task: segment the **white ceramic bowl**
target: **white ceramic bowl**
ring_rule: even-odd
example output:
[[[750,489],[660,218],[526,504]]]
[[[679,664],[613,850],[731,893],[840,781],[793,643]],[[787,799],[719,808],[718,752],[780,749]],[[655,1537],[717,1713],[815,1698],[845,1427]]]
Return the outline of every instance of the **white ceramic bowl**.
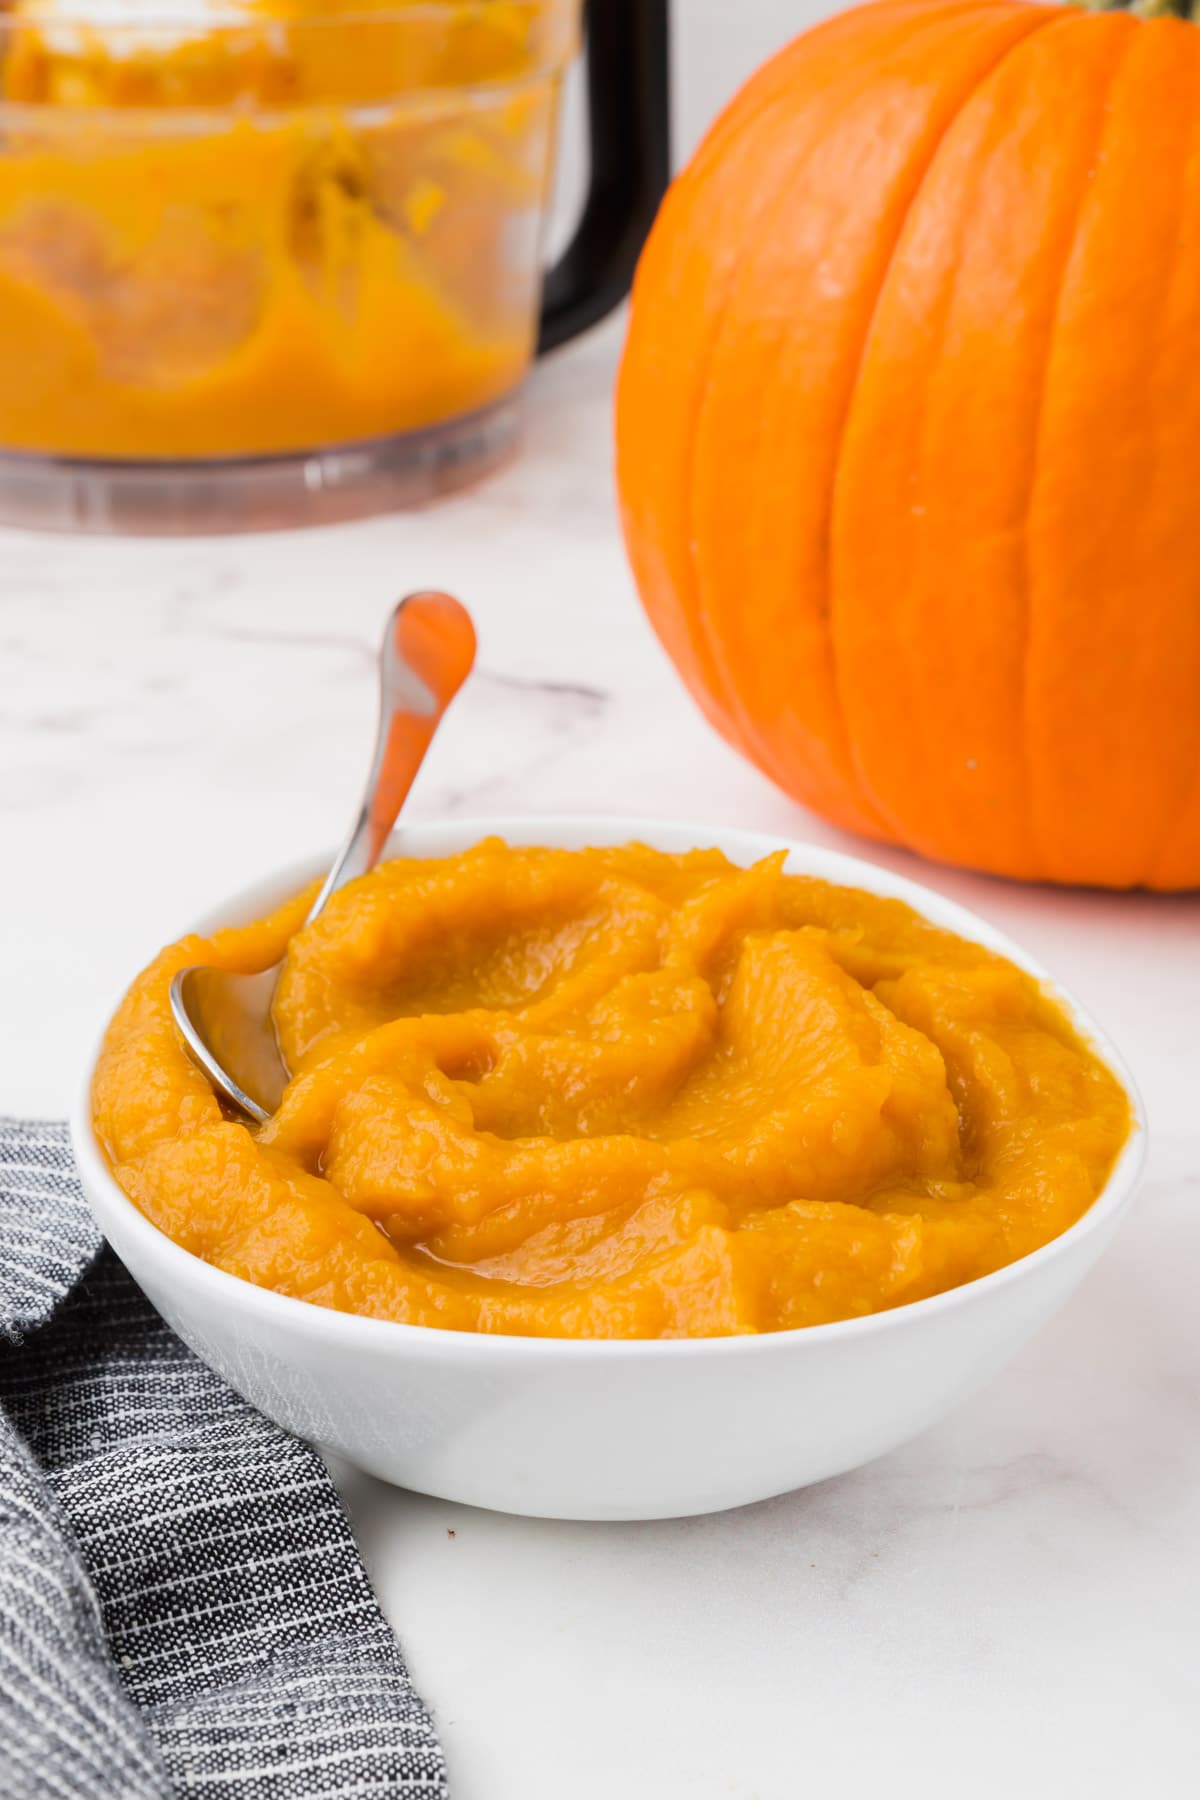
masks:
[[[101,1228],[148,1297],[184,1341],[257,1407],[294,1433],[329,1447],[372,1474],[421,1492],[489,1508],[545,1517],[623,1519],[688,1515],[752,1502],[838,1474],[892,1449],[934,1423],[1008,1361],[1066,1300],[1108,1243],[1135,1190],[1144,1159],[1146,1130],[1141,1100],[1120,1058],[1078,1006],[1058,989],[1059,1000],[1128,1090],[1136,1127],[1101,1195],[1078,1224],[1037,1252],[993,1274],[932,1298],[863,1319],[760,1336],[674,1341],[569,1341],[457,1333],[344,1315],[264,1290],[210,1266],[169,1240],[136,1209],[110,1175],[90,1129],[90,1068],[72,1124],[82,1184]],[[932,892],[854,858],[758,835],[634,819],[572,817],[476,820],[406,828],[394,842],[397,853],[445,855],[495,832],[514,844],[579,848],[640,839],[669,852],[716,844],[738,865],[786,847],[789,868],[906,901],[938,925],[997,950],[1044,981],[1046,973],[990,925]],[[215,910],[197,929],[260,917],[326,865],[313,860],[265,881]]]

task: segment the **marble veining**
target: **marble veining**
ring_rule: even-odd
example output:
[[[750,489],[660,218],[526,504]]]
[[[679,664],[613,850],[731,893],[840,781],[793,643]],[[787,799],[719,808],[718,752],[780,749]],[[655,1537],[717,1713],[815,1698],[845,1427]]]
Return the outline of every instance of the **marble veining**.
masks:
[[[1079,1296],[1011,1369],[937,1431],[859,1473],[728,1516],[643,1526],[549,1525],[472,1513],[339,1473],[372,1569],[447,1742],[457,1800],[791,1800],[803,1793],[1045,1800],[1189,1800],[1195,1793],[1200,1593],[1200,1329],[1193,1291],[1200,1262],[1200,898],[1092,895],[1013,887],[867,848],[1007,928],[1073,988],[1125,1050],[1144,1090],[1154,1131],[1150,1175],[1132,1221]],[[727,749],[699,718],[638,611],[620,547],[610,479],[609,397],[620,321],[542,366],[532,387],[524,455],[487,485],[434,509],[315,534],[160,544],[6,535],[0,539],[1,1108],[38,1115],[65,1111],[88,1045],[118,989],[151,950],[226,892],[340,838],[365,769],[375,702],[371,656],[386,605],[407,588],[438,584],[461,594],[479,620],[481,661],[412,797],[420,817],[581,809],[725,822],[862,850],[799,810]]]

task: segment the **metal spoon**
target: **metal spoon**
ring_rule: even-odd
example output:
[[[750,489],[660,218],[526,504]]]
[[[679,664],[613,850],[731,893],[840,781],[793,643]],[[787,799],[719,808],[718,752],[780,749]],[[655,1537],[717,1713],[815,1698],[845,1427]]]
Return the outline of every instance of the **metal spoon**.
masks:
[[[449,595],[430,591],[416,593],[399,602],[389,617],[380,653],[380,717],[374,755],[358,818],[304,922],[315,919],[335,892],[376,865],[442,718],[473,666],[477,641],[467,609]],[[209,966],[193,966],[177,972],[170,986],[170,1003],[174,1019],[190,1054],[226,1101],[261,1125],[280,1104],[289,1074],[276,1038],[271,1009],[282,961],[259,973],[240,974]]]

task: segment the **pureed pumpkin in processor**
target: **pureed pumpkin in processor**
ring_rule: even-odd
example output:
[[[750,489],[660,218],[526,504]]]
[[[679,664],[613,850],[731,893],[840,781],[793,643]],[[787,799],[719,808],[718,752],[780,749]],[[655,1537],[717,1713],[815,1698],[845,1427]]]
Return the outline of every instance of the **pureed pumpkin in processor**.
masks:
[[[1131,1128],[1126,1093],[1036,982],[999,956],[932,926],[898,902],[784,873],[781,855],[742,871],[713,849],[672,856],[638,845],[602,850],[513,849],[494,839],[447,859],[393,861],[344,889],[303,929],[310,891],[263,922],[170,946],[136,982],[110,1025],[93,1080],[94,1125],[119,1183],[152,1222],[190,1251],[236,1276],[327,1307],[416,1324],[525,1335],[650,1338],[763,1332],[859,1316],[923,1298],[999,1268],[1066,1230],[1097,1197]],[[286,953],[274,1019],[293,1077],[277,1115],[259,1130],[226,1116],[175,1032],[167,997],[173,972],[196,961],[251,971]]]
[[[0,114],[0,449],[102,459],[231,458],[380,439],[481,412],[517,386],[532,352],[539,278],[539,237],[559,74],[575,45],[578,0],[436,0],[385,5],[373,0],[19,0],[1,16]]]

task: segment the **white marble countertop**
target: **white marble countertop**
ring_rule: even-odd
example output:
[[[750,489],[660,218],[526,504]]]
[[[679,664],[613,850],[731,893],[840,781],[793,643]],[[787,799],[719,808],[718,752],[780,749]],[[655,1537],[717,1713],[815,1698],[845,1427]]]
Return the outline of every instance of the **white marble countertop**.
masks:
[[[1180,1800],[1197,1792],[1200,1392],[1195,1272],[1200,1263],[1200,901],[1029,891],[893,857],[883,859],[966,902],[1014,934],[1073,987],[1126,1050],[1148,1100],[1154,1139],[1149,1179],[1133,1220],[1078,1298],[1012,1369],[942,1428],[860,1473],[736,1514],[648,1526],[547,1524],[470,1512],[347,1475],[343,1485],[376,1583],[445,1737],[456,1800],[793,1800],[797,1794],[1004,1797]],[[481,623],[481,670],[435,750],[411,804],[420,816],[570,809],[671,814],[841,842],[739,761],[703,725],[641,620],[621,554],[611,497],[608,399],[619,320],[538,371],[524,457],[485,487],[430,511],[311,535],[153,544],[0,536],[0,829],[2,833],[0,1109],[61,1115],[109,1000],[156,945],[229,889],[340,834],[368,752],[374,702],[370,659],[384,608],[404,588],[433,583],[460,591]]]

